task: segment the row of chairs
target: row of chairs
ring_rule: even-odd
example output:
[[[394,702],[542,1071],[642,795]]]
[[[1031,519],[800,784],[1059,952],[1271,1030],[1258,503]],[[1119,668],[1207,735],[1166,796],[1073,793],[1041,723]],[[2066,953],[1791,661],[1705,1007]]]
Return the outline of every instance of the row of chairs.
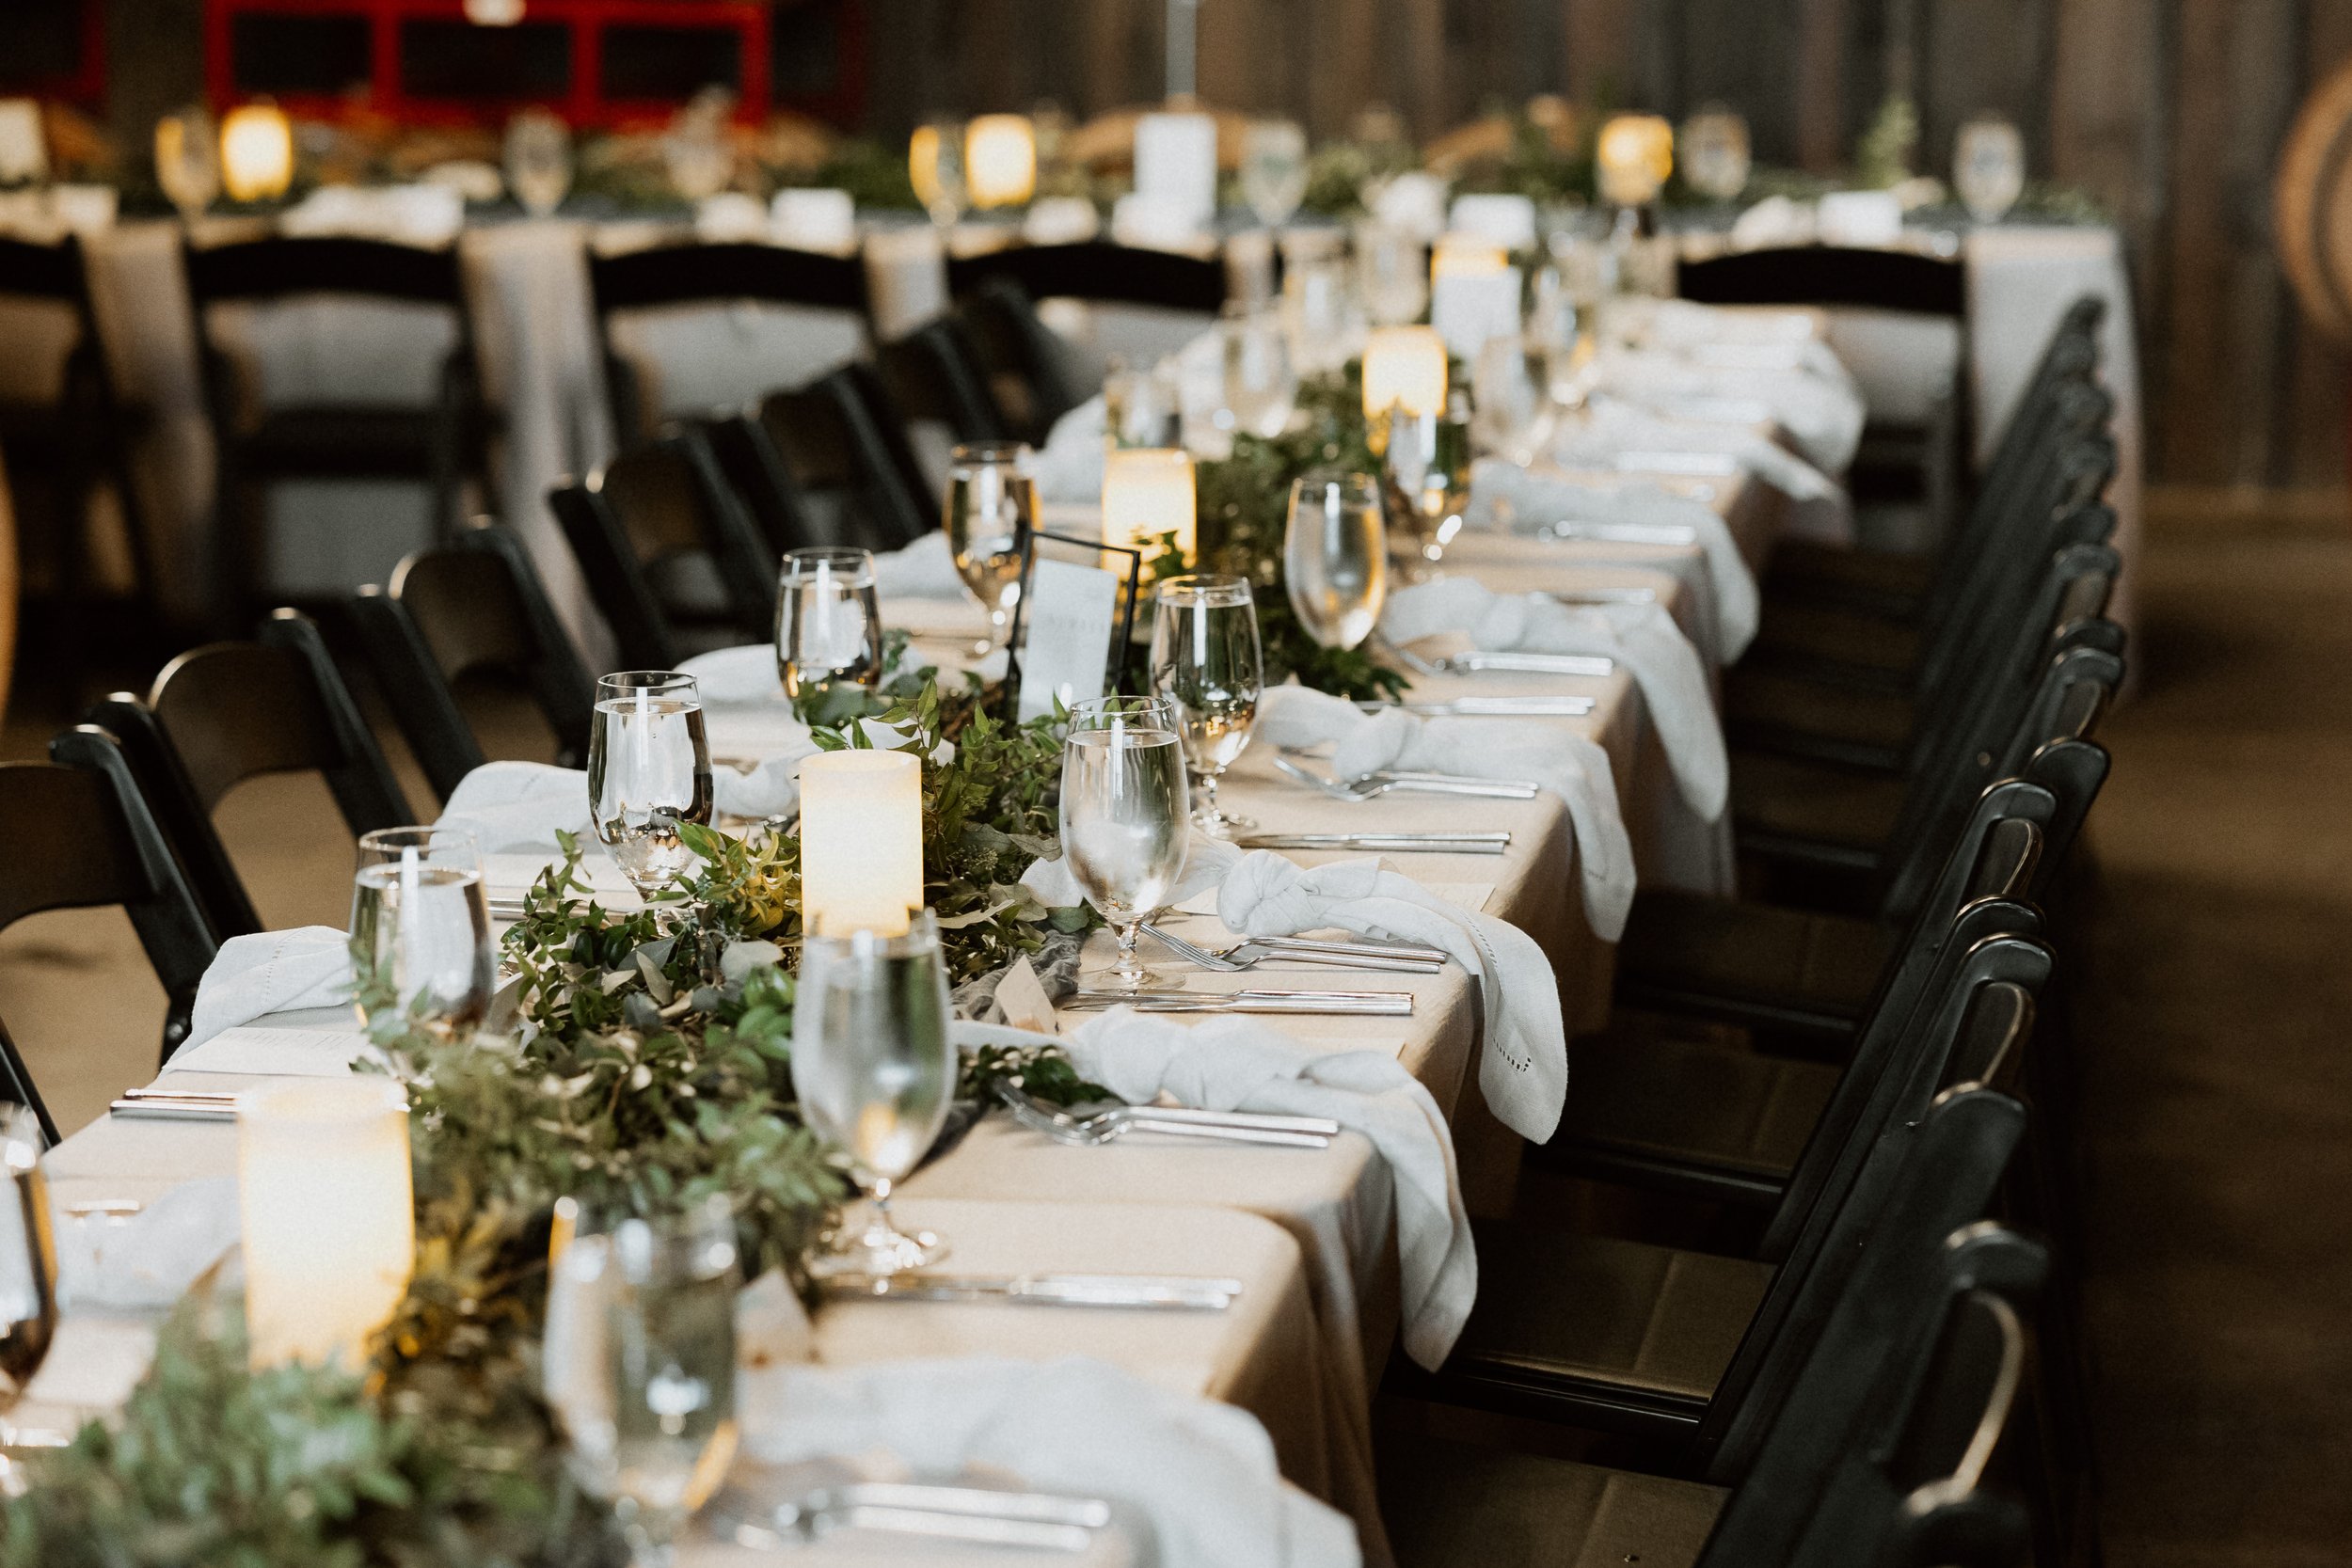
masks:
[[[2072,849],[2110,763],[2092,735],[2122,675],[2121,629],[2104,613],[2118,565],[2099,494],[2114,463],[2095,380],[2098,308],[2086,302],[2063,321],[1961,528],[1937,561],[1787,549],[1775,556],[1760,652],[1727,682],[1746,898],[1642,891],[1618,953],[1617,1013],[1609,1029],[1573,1040],[1567,1115],[1530,1164],[1511,1217],[1479,1224],[1479,1303],[1450,1361],[1437,1374],[1393,1366],[1380,1460],[1385,1511],[1406,1568],[1489,1560],[1795,1565],[2095,1562],[2094,1481],[2078,1308],[2071,1051],[2057,959]],[[1566,1433],[1609,1465],[1565,1461]]]

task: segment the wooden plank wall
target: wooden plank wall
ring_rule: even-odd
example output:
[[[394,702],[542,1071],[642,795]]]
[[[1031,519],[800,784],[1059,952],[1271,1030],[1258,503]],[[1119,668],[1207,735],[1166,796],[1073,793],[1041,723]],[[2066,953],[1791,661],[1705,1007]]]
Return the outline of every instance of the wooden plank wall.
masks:
[[[1294,115],[1321,135],[1340,134],[1366,103],[1388,103],[1426,136],[1502,102],[1549,89],[1678,114],[1708,101],[1727,102],[1749,116],[1761,158],[1823,169],[1846,156],[1892,81],[1909,81],[1921,103],[1926,166],[1944,168],[1958,123],[1984,107],[2007,113],[2026,131],[2035,173],[2090,190],[2123,225],[2137,282],[2153,462],[2158,478],[2191,485],[2326,486],[2344,482],[2347,357],[2301,325],[2269,253],[2268,175],[2279,139],[2308,87],[2352,57],[2352,0],[1201,0],[1200,87],[1212,103]],[[1156,97],[1165,56],[1162,0],[872,0],[871,129],[898,135],[926,109],[976,112],[1055,99],[1081,114]]]

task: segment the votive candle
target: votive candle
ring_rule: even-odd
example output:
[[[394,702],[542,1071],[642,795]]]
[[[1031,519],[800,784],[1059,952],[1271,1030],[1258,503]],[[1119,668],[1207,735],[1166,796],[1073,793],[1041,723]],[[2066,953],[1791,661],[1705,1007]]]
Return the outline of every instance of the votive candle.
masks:
[[[861,930],[898,936],[910,929],[911,912],[924,905],[921,763],[914,753],[895,751],[852,750],[814,753],[801,762],[800,822],[803,929],[819,935],[843,935]]]

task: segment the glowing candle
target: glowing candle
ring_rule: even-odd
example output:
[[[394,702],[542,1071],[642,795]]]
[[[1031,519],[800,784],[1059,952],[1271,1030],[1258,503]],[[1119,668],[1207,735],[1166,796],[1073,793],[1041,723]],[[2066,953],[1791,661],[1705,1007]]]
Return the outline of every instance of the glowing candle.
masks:
[[[1674,167],[1674,134],[1671,124],[1661,117],[1653,115],[1620,115],[1610,119],[1603,128],[1596,150],[1601,193],[1606,200],[1620,206],[1643,206],[1655,199]]]
[[[1025,116],[1007,114],[979,115],[968,124],[965,140],[965,164],[972,202],[978,208],[1014,207],[1028,202],[1034,193],[1037,165],[1036,142],[1032,124]]]
[[[1158,537],[1173,533],[1180,553],[1189,562],[1196,546],[1197,502],[1193,464],[1188,452],[1172,449],[1124,449],[1107,453],[1103,496],[1103,542],[1109,546],[1150,550]]]
[[[900,936],[909,930],[911,911],[924,905],[921,764],[914,752],[853,750],[815,753],[800,766],[802,891],[803,928],[820,935],[843,935],[862,929]]]
[[[219,135],[224,185],[230,199],[245,202],[271,199],[283,195],[293,181],[293,146],[290,124],[282,110],[264,100],[237,108],[224,119]]]
[[[408,1117],[402,1087],[387,1079],[357,1076],[346,1079],[300,1079],[246,1092],[238,1103],[239,1188],[250,1360],[257,1369],[295,1361],[318,1364],[336,1357],[350,1370],[363,1366],[368,1338],[389,1320],[408,1286],[415,1252]]]
[[[1435,328],[1410,325],[1376,328],[1370,333],[1362,360],[1363,405],[1367,420],[1378,426],[1391,409],[1400,407],[1409,415],[1442,415],[1446,405],[1448,365],[1447,345]]]

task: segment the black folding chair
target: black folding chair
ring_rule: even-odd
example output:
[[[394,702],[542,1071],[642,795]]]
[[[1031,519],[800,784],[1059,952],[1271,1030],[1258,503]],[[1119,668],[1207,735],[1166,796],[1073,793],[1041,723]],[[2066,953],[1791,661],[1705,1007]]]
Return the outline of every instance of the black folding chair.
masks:
[[[1220,311],[1227,296],[1227,274],[1222,261],[1102,241],[1063,245],[1010,246],[972,257],[951,259],[948,273],[950,292],[959,299],[975,294],[986,283],[1002,280],[1017,286],[1031,301],[1058,297],[1153,307],[1214,316]]]
[[[237,614],[259,588],[263,491],[271,483],[301,479],[399,479],[418,482],[431,490],[437,530],[453,531],[462,519],[461,479],[486,483],[486,452],[492,421],[481,396],[469,306],[457,250],[349,237],[273,237],[212,246],[183,247],[216,451],[215,505],[224,594]],[[453,323],[453,341],[432,391],[419,404],[361,402],[279,405],[265,402],[258,381],[219,334],[215,309],[327,298],[403,303],[437,308]]]
[[[412,554],[398,564],[388,587],[363,586],[351,602],[352,616],[379,690],[436,794],[446,800],[465,775],[486,760],[459,699],[459,684],[484,676],[528,694],[555,738],[559,766],[582,767],[593,713],[593,685],[583,661],[553,610],[525,546],[510,531],[485,520],[445,546]]]
[[[160,1053],[166,1061],[186,1035],[198,984],[215,955],[216,941],[119,750],[106,732],[84,725],[60,734],[50,744],[52,762],[0,763],[0,812],[31,828],[0,867],[0,929],[37,912],[56,909],[119,906],[126,911],[169,1001]],[[0,1024],[0,1096],[29,1107],[38,1115],[44,1137],[54,1145],[59,1133],[14,1042]]]
[[[182,655],[164,668],[145,699],[120,692],[92,706],[86,718],[119,740],[142,795],[172,847],[217,941],[265,928],[213,821],[212,813],[232,786],[261,774],[313,770],[323,777],[353,835],[418,820],[328,652],[315,622],[295,610],[278,610],[263,624],[255,641],[209,644]]]
[[[1015,418],[997,393],[974,329],[960,312],[951,311],[881,347],[876,359],[891,401],[905,420],[934,423],[945,427],[959,443],[1041,438],[1041,432],[1017,427]]]
[[[776,554],[726,481],[706,436],[695,427],[686,428],[624,452],[584,481],[551,490],[548,499],[578,559],[594,601],[616,639],[625,668],[673,669],[687,657],[720,646],[767,641],[773,633],[777,586]]]
[[[938,526],[938,508],[907,440],[902,420],[872,366],[853,363],[799,388],[771,393],[753,410],[714,424],[708,436],[723,469],[775,552],[825,545],[855,546],[880,551],[899,549]]]
[[[828,255],[759,243],[694,243],[661,245],[610,255],[590,254],[590,277],[615,427],[625,444],[652,436],[661,422],[659,410],[649,407],[638,374],[614,341],[615,315],[650,309],[748,302],[854,315],[863,330],[870,317],[864,263],[857,258]],[[783,364],[763,379],[763,387],[789,386],[806,377],[809,367]]]

